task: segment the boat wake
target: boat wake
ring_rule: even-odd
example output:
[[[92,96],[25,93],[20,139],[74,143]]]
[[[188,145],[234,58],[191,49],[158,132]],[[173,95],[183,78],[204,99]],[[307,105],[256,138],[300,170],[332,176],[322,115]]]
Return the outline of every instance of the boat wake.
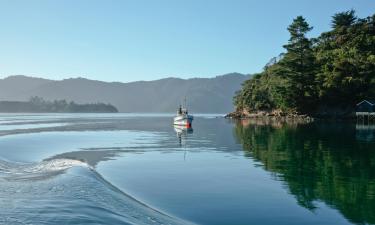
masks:
[[[89,168],[89,165],[83,162],[78,160],[68,159],[52,159],[54,160],[49,160],[38,163],[27,164],[11,162],[3,160],[0,160],[0,178],[8,181],[25,180],[32,181],[30,180],[45,179],[63,172],[67,169],[77,166],[85,167]]]
[[[181,219],[172,217],[151,208],[128,195],[109,183],[87,163],[78,160],[70,159],[52,159],[30,164],[11,162],[0,159],[0,224],[189,224]]]

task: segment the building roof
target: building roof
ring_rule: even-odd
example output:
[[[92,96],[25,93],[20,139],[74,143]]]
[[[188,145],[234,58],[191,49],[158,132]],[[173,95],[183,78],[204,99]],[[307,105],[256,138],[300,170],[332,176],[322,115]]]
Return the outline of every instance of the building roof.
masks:
[[[374,106],[375,104],[375,100],[364,100],[360,102],[357,104],[357,106],[365,102],[366,102],[371,105]]]

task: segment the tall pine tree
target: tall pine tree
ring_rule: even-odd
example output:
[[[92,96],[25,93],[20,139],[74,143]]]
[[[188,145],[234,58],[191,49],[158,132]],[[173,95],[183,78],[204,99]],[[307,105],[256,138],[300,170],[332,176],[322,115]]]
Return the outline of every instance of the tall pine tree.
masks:
[[[315,63],[315,59],[312,47],[312,41],[305,36],[312,29],[302,16],[298,16],[288,28],[290,34],[290,38],[287,44],[283,46],[287,51],[280,63],[282,70],[280,74],[288,80],[289,86],[288,90],[286,90],[285,96],[290,108],[292,108],[301,113],[308,112],[316,99],[316,93],[314,85],[316,65]]]

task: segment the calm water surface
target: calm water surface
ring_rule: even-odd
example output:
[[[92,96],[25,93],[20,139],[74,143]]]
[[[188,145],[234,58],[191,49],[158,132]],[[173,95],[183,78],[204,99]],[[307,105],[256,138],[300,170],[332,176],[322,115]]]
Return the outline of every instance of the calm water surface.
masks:
[[[0,224],[300,224],[375,224],[375,127],[341,123],[286,124],[261,121],[232,121],[213,115],[196,115],[192,130],[185,130],[171,126],[172,114],[0,114]]]

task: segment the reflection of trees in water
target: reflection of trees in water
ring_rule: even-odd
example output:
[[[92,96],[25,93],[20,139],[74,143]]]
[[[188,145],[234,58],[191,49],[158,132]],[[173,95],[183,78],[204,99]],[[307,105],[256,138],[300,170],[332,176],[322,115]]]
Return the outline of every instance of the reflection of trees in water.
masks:
[[[235,133],[242,144],[246,155],[260,161],[266,170],[274,172],[278,179],[283,180],[287,185],[291,194],[295,196],[299,204],[311,210],[315,208],[314,201],[320,200],[337,209],[349,220],[356,223],[370,223],[375,224],[375,142],[360,142],[356,140],[356,130],[354,125],[342,124],[307,124],[275,126],[250,124],[245,126],[240,122],[236,124]]]
[[[375,125],[373,124],[356,124],[356,136],[357,140],[364,141],[375,141]]]

